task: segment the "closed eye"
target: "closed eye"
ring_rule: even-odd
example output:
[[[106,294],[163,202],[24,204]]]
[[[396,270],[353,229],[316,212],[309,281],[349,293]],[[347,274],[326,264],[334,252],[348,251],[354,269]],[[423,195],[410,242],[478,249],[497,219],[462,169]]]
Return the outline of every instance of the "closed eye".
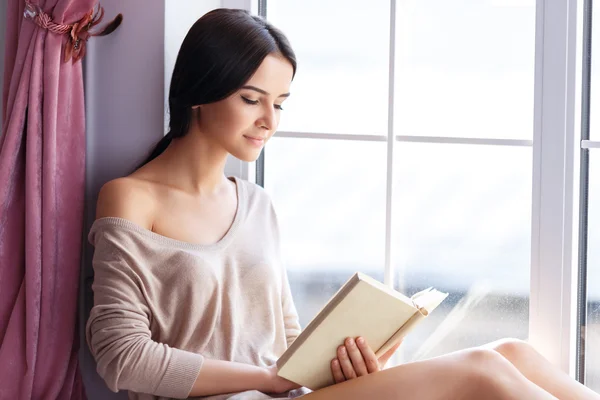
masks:
[[[258,104],[258,100],[256,100],[254,101],[247,98],[243,96],[240,97],[246,102],[246,103],[254,105]]]
[[[255,105],[259,103],[259,101],[257,100],[252,100],[247,98],[243,96],[241,96],[242,100],[248,104]],[[282,105],[278,104],[276,104],[275,103],[274,108],[279,110],[283,110]]]

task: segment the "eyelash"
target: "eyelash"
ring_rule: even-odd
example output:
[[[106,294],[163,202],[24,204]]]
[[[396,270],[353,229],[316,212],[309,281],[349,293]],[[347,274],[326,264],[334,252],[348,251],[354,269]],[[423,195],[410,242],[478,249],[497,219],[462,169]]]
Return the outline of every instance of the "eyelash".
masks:
[[[246,102],[247,104],[254,105],[258,104],[258,100],[254,101],[247,98],[243,96],[241,96],[241,97],[245,103]],[[275,104],[274,107],[275,108],[281,111],[283,111],[283,109],[281,105],[279,105]]]

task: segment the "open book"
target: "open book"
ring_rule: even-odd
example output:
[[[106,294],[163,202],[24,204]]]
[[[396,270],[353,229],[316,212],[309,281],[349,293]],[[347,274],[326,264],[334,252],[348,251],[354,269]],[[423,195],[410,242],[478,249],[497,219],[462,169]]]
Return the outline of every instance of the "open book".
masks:
[[[379,357],[396,344],[449,295],[431,288],[417,293],[410,298],[374,279],[362,273],[355,273],[329,301],[279,359],[277,363],[279,371],[277,375],[313,390],[319,389],[335,383],[331,372],[330,361],[337,356],[336,349],[348,337],[362,336]]]

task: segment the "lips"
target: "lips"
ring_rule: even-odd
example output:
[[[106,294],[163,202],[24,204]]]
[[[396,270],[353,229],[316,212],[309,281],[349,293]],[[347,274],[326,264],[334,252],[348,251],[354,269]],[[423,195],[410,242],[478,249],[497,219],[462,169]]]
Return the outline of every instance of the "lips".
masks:
[[[259,141],[263,141],[267,138],[258,137],[256,137],[245,135],[244,135],[246,138]]]
[[[262,148],[264,145],[266,139],[265,138],[249,136],[245,135],[243,136],[254,146],[258,148]]]

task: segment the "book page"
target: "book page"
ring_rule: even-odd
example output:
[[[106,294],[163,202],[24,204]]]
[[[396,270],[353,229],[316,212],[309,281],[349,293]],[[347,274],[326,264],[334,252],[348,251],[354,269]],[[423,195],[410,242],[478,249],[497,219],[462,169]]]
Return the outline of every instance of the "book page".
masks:
[[[445,293],[429,288],[417,293],[411,297],[418,308],[418,312],[412,317],[380,348],[376,352],[376,356],[380,357],[399,342],[417,326],[419,322],[436,308],[449,295]]]

